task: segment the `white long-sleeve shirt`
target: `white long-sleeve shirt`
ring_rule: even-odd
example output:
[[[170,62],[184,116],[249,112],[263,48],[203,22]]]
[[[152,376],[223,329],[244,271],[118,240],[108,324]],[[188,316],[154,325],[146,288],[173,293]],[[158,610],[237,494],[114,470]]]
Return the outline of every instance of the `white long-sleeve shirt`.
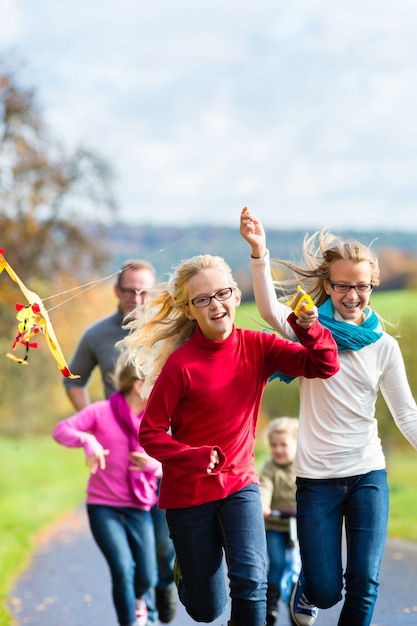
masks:
[[[410,389],[401,352],[397,341],[384,331],[382,337],[374,343],[357,351],[348,350],[339,353],[340,371],[327,380],[300,378],[300,408],[297,452],[294,464],[294,471],[297,476],[308,478],[333,478],[359,475],[385,467],[385,460],[378,432],[378,423],[375,417],[375,406],[378,390],[380,390],[398,427],[410,443],[417,449],[417,406]],[[297,340],[286,320],[291,309],[277,300],[270,270],[269,252],[264,258],[256,259],[250,258],[256,303],[261,317],[284,337]]]

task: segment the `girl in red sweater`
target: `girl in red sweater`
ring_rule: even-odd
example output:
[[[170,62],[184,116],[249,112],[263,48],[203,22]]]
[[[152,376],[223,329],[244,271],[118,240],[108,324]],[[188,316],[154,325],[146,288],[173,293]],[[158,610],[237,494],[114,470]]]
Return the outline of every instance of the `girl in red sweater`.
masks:
[[[266,615],[265,531],[257,477],[254,465],[255,430],[263,391],[270,376],[278,371],[291,376],[328,378],[339,370],[337,349],[330,333],[318,323],[316,309],[300,312],[298,319],[293,313],[288,318],[299,342],[286,341],[271,333],[235,328],[234,321],[236,307],[240,305],[241,294],[229,267],[221,257],[201,255],[181,263],[169,282],[160,285],[149,295],[141,319],[133,322],[132,332],[121,345],[130,351],[137,365],[147,364],[145,385],[152,387],[139,432],[140,442],[148,454],[162,462],[164,469],[158,506],[167,509],[168,523],[177,554],[179,596],[190,616],[198,622],[211,622],[225,610],[227,602],[223,564],[224,554],[230,583],[231,609],[230,626],[264,626]]]

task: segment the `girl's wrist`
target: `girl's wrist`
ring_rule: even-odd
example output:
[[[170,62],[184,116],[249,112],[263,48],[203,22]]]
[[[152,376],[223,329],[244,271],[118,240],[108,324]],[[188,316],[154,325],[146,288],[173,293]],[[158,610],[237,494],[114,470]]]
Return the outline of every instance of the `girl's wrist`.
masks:
[[[265,249],[255,249],[257,250],[252,249],[251,257],[256,260],[259,259],[264,258],[267,253],[267,250]]]

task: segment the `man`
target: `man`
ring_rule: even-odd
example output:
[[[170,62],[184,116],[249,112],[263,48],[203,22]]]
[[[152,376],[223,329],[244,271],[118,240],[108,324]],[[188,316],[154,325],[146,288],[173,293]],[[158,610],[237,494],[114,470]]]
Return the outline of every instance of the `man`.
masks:
[[[124,318],[128,313],[136,317],[141,313],[140,308],[149,290],[155,285],[155,270],[151,264],[145,261],[135,259],[125,262],[118,274],[114,289],[115,294],[118,300],[118,310],[113,314],[91,325],[84,333],[70,362],[70,367],[81,377],[77,379],[65,379],[64,383],[68,397],[76,410],[78,411],[85,407],[90,401],[87,389],[90,378],[97,365],[100,369],[105,397],[108,398],[115,390],[112,378],[118,354],[115,344],[126,336],[128,330],[123,327]]]
[[[99,367],[106,399],[115,391],[113,375],[118,353],[116,343],[124,338],[130,331],[124,326],[125,316],[136,318],[141,315],[141,308],[148,292],[155,285],[155,269],[149,262],[139,259],[125,261],[118,274],[114,289],[119,306],[115,313],[91,325],[83,334],[69,363],[70,369],[81,377],[77,379],[64,379],[64,383],[69,400],[78,412],[89,404],[88,384],[95,368]],[[173,582],[173,568],[175,553],[166,522],[165,511],[159,510],[156,505],[152,510],[156,538],[159,579],[155,592],[155,599],[160,622],[167,623],[174,617],[177,601],[175,586]]]

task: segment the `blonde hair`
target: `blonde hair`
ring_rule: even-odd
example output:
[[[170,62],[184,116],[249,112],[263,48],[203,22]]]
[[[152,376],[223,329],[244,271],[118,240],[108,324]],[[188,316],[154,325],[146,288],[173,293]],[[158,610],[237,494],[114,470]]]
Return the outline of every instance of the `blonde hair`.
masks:
[[[129,359],[126,352],[122,352],[119,356],[117,360],[114,372],[112,376],[113,382],[117,390],[124,395],[128,394],[132,390],[134,383],[138,380],[144,381],[144,371],[136,367],[134,363]]]
[[[283,434],[287,434],[292,436],[296,438],[298,433],[299,419],[285,416],[275,418],[270,422],[264,433],[265,443],[269,445],[271,435],[276,433]]]
[[[143,313],[139,319],[131,321],[128,325],[130,332],[126,338],[116,345],[122,349],[127,351],[130,359],[138,367],[143,367],[146,374],[146,379],[142,390],[145,397],[149,395],[150,391],[166,360],[170,354],[189,339],[196,327],[196,321],[186,316],[186,307],[189,303],[188,283],[191,278],[200,272],[209,269],[219,270],[224,273],[229,284],[240,296],[240,291],[233,277],[231,269],[224,259],[218,256],[203,254],[186,260],[176,267],[174,272],[168,281],[160,284],[150,291],[143,307]]]
[[[305,237],[302,248],[305,267],[299,266],[290,262],[279,259],[271,259],[271,265],[282,265],[293,271],[296,276],[288,280],[274,281],[274,285],[286,293],[294,292],[299,283],[311,297],[318,307],[328,298],[324,285],[325,280],[329,281],[331,269],[335,261],[342,260],[348,260],[354,263],[369,262],[371,269],[371,283],[377,287],[380,283],[380,271],[377,257],[370,247],[354,240],[345,242],[337,236],[329,232],[326,227],[309,237]]]

